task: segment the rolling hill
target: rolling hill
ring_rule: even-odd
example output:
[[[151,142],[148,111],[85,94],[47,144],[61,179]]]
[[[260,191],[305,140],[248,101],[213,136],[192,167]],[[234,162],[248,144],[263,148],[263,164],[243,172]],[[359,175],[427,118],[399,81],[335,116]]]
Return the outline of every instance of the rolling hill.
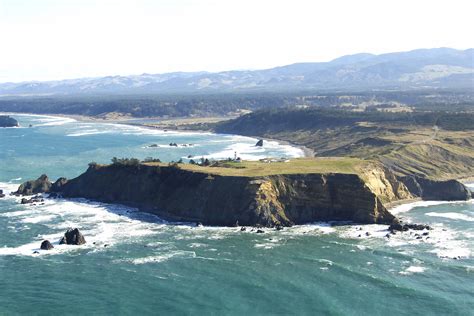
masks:
[[[35,82],[5,83],[0,84],[0,96],[63,95],[90,94],[144,94],[167,93],[204,93],[265,91],[326,90],[412,89],[427,88],[474,88],[474,49],[460,50],[448,48],[434,48],[376,55],[366,53],[344,56],[328,62],[299,63],[270,69],[260,70],[226,71],[217,73],[201,72],[180,72],[161,74],[148,74],[125,76],[111,76],[96,78],[85,78],[57,81]]]

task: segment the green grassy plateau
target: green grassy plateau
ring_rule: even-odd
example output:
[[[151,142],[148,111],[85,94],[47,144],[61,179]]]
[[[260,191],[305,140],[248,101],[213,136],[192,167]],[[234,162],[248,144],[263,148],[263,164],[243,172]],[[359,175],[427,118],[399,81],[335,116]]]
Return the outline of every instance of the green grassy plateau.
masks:
[[[253,161],[231,162],[223,162],[218,164],[218,166],[203,166],[188,164],[178,164],[180,169],[196,172],[225,176],[238,176],[247,177],[262,176],[284,174],[298,174],[315,173],[319,174],[334,173],[357,174],[362,167],[369,162],[356,158],[337,158],[305,158],[295,159],[285,162],[267,162]],[[159,163],[143,163],[146,165],[163,166],[167,166],[167,164]]]

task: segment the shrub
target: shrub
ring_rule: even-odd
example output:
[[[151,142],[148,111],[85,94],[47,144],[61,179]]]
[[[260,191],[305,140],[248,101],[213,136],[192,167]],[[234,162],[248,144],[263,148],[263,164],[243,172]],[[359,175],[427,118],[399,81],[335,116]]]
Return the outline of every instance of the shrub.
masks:
[[[112,160],[111,159],[113,165],[120,166],[139,166],[140,164],[140,160],[135,158],[121,158],[113,157]]]

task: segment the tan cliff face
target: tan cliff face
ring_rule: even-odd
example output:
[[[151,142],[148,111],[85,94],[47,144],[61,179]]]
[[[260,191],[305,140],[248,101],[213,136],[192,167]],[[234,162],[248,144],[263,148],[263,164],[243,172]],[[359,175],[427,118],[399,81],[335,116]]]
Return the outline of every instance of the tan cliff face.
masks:
[[[304,174],[276,175],[252,177],[239,177],[212,175],[180,169],[175,167],[153,166],[142,165],[138,166],[96,166],[89,168],[87,172],[61,186],[65,197],[82,197],[97,200],[132,205],[172,220],[198,221],[210,225],[230,226],[237,222],[241,225],[260,225],[267,226],[301,224],[310,222],[338,220],[365,223],[392,223],[396,218],[387,211],[378,198],[358,175],[350,174]]]
[[[374,192],[380,199],[383,203],[415,198],[414,197],[404,183],[399,180],[395,175],[380,164],[376,163],[371,163],[369,166],[360,171],[360,175],[372,192]]]

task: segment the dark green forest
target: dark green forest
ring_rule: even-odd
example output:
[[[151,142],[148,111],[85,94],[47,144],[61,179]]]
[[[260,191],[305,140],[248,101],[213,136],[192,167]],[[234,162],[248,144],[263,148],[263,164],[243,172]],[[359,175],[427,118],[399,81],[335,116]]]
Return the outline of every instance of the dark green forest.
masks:
[[[112,96],[102,95],[72,96],[26,97],[0,97],[0,112],[23,112],[43,114],[70,114],[96,116],[114,112],[130,115],[134,117],[185,117],[222,116],[239,114],[243,110],[255,111],[265,109],[296,106],[301,107],[341,107],[353,109],[361,108],[366,111],[403,106],[407,106],[418,111],[436,111],[465,112],[474,110],[474,91],[422,90],[424,91],[376,91],[353,93],[334,92],[328,93],[320,93],[312,91],[289,93],[238,93],[164,95],[132,95]]]

